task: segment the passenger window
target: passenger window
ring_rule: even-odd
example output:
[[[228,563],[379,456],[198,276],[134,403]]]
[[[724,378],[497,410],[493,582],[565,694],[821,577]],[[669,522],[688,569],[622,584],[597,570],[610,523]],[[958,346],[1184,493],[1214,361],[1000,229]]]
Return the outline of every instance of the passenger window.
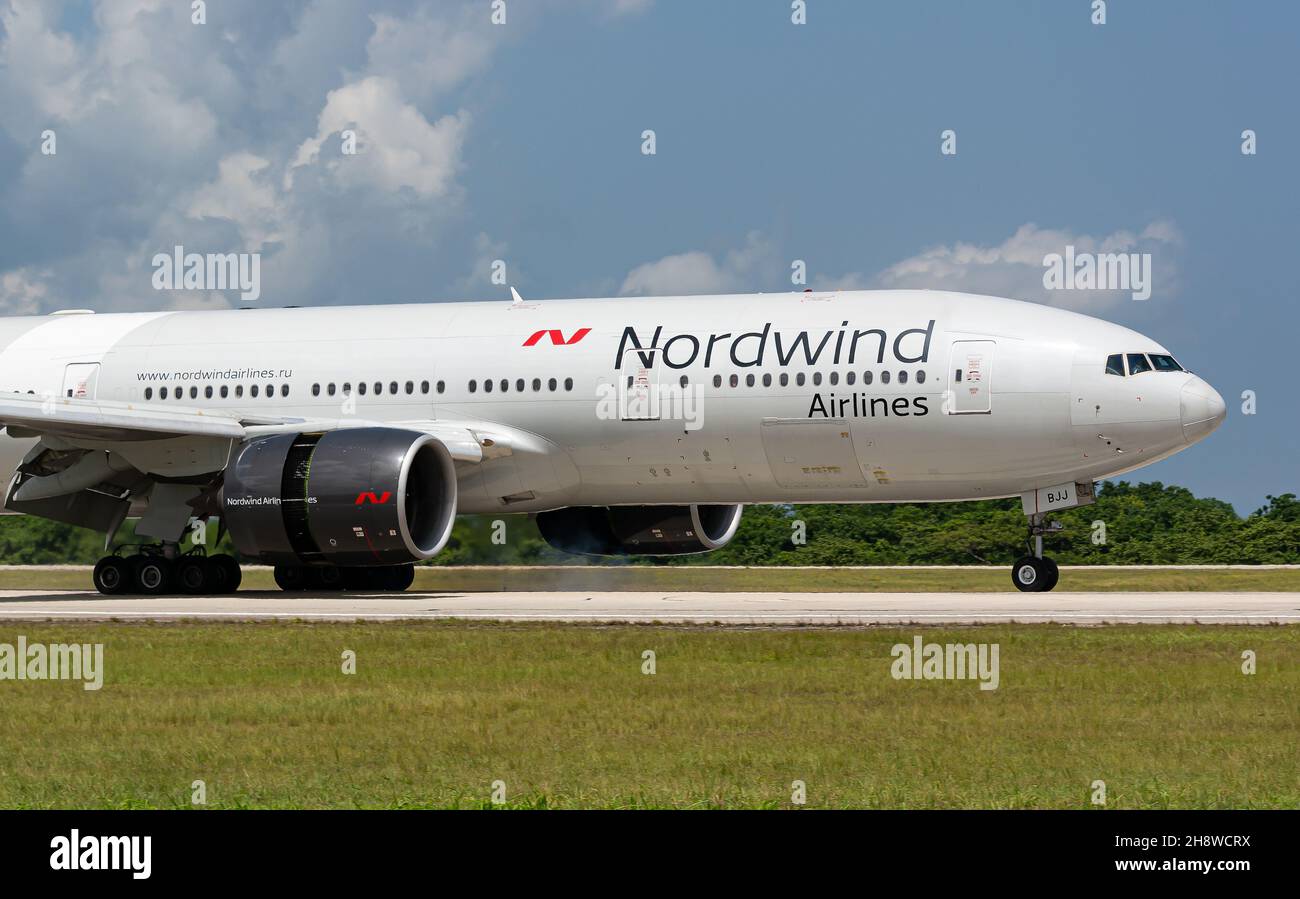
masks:
[[[326,391],[329,396],[334,396],[336,391],[336,387],[334,383],[330,382],[326,387]],[[254,396],[256,395],[255,388],[254,389]]]
[[[890,382],[891,376],[889,371],[882,371],[881,376],[881,384],[889,384]]]
[[[720,388],[722,384],[722,376],[719,374],[715,374],[713,380],[713,386],[716,388]]]
[[[381,382],[375,382],[373,386],[373,393],[376,395],[382,395],[383,391],[383,386]]]
[[[468,389],[470,393],[475,393],[477,388],[477,383],[474,379],[468,382]]]
[[[358,385],[358,391],[360,395],[365,396],[367,393],[368,386],[366,382],[360,382]]]
[[[1115,375],[1123,377],[1125,375],[1122,354],[1113,354],[1107,357],[1105,369],[1105,373],[1111,375]]]
[[[679,379],[679,384],[681,388],[685,389],[688,385],[689,381],[687,375],[682,375]]]
[[[190,399],[196,399],[198,395],[198,391],[196,386],[191,386],[190,391]]]
[[[281,397],[287,397],[289,393],[289,387],[286,383],[285,385],[281,385],[280,391]]]
[[[566,378],[564,382],[564,387],[566,391],[571,391],[573,388],[573,383],[574,383],[572,378]]]
[[[430,390],[430,382],[426,381],[421,381],[421,394],[428,394]]]
[[[813,385],[818,386],[822,383],[822,374],[819,372],[815,372],[812,377],[812,381]]]
[[[796,382],[797,386],[805,386],[805,375],[802,371],[796,374]]]
[[[243,385],[236,385],[235,390],[235,398],[242,398],[243,394]]]
[[[926,374],[924,370],[922,370],[917,372],[916,377],[916,382],[919,384],[923,384],[926,379]]]
[[[788,386],[789,380],[788,373],[782,372],[779,378],[779,382],[782,387]]]
[[[205,387],[205,398],[210,399],[213,397],[213,387],[209,385]]]
[[[845,376],[846,384],[851,386],[854,385],[856,378],[856,373],[852,371],[848,371]]]
[[[489,393],[493,391],[494,383],[491,379],[485,379],[484,384],[484,391]]]
[[[1151,354],[1149,358],[1157,371],[1184,371],[1182,367],[1172,356],[1166,355]]]
[[[730,387],[734,388],[738,387],[739,381],[738,375],[732,374],[729,378],[729,383]]]
[[[899,372],[898,379],[898,384],[903,384],[907,383],[908,379],[908,372],[904,370]]]
[[[445,390],[445,381],[438,381],[436,386],[436,390],[438,394],[443,394]],[[539,383],[538,381],[534,383]]]
[[[535,377],[532,382],[532,390],[535,392],[540,392],[542,385],[541,379]],[[439,382],[438,391],[440,394],[442,391],[442,382]]]
[[[504,393],[509,391],[509,383],[508,379],[503,378],[500,382],[500,392]]]
[[[256,398],[259,394],[259,386],[255,384],[250,387],[250,396]],[[333,393],[332,389],[330,393]]]
[[[557,390],[557,380],[554,378],[550,378],[548,381],[548,387],[549,391],[553,392]]]
[[[395,381],[390,383],[389,388],[389,392],[395,396],[398,392],[398,385]]]
[[[312,396],[320,396],[320,383],[316,383],[312,385]],[[223,386],[223,391],[222,396],[225,397],[225,389]]]
[[[873,380],[873,373],[870,371],[864,371],[862,378],[862,382],[864,385],[868,385],[872,384]]]
[[[772,377],[770,373],[765,373],[762,378],[763,386],[766,387],[770,387],[772,383]]]
[[[220,388],[220,397],[224,399],[228,397],[229,390],[227,385],[222,385]],[[318,389],[319,385],[315,385],[317,388],[316,392],[319,393]]]
[[[749,387],[755,387],[755,376],[751,373],[746,376],[746,385]]]
[[[831,372],[829,376],[829,381],[830,385],[834,386],[838,384],[839,377],[837,372]]]
[[[1151,371],[1151,366],[1144,354],[1140,353],[1129,353],[1127,357],[1129,372],[1130,375]]]
[[[152,398],[153,391],[151,387],[147,387],[144,392],[144,398],[147,400],[153,399]]]

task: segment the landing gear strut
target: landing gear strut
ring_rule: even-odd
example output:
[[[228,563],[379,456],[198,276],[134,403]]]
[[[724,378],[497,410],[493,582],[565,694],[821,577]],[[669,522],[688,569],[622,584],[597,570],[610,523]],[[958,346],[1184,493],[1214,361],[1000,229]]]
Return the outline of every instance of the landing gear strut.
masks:
[[[1016,561],[1012,569],[1012,581],[1017,589],[1024,592],[1044,592],[1052,590],[1057,584],[1059,577],[1059,570],[1056,562],[1042,555],[1043,534],[1056,532],[1062,529],[1060,522],[1048,521],[1043,513],[1030,515],[1029,522],[1030,553]]]

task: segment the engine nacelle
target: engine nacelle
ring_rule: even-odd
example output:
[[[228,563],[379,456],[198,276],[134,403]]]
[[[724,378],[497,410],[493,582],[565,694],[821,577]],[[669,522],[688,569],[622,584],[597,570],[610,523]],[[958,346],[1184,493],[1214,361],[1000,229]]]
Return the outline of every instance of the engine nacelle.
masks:
[[[739,525],[742,509],[740,505],[693,505],[687,506],[573,507],[540,513],[536,519],[540,532],[549,545],[564,552],[576,554],[616,556],[637,555],[676,555],[705,552],[720,548],[730,542]]]
[[[224,522],[239,553],[272,564],[330,563],[342,566],[393,565],[428,559],[441,550],[449,539],[456,514],[457,486],[453,460],[445,446],[430,434],[390,428],[354,428],[315,434],[287,434],[255,439],[243,445],[225,475],[222,503]]]

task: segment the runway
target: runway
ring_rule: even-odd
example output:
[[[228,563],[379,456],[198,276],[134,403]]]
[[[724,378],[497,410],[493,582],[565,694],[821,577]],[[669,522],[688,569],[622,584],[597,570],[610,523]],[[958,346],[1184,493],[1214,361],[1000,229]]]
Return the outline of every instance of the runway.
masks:
[[[85,591],[0,590],[0,620],[242,620],[383,621],[447,619],[600,623],[666,623],[756,625],[853,625],[1039,623],[1090,625],[1121,623],[1300,624],[1300,593],[1223,592],[1077,593],[735,593],[683,592],[411,592],[400,594],[242,592],[232,596],[105,597]]]

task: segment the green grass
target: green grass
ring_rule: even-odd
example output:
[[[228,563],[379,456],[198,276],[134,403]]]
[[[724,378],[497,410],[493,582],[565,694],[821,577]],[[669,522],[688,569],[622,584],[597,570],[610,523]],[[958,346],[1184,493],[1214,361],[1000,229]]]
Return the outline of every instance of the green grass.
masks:
[[[462,592],[560,590],[630,591],[780,592],[789,591],[822,592],[1000,592],[1012,590],[1009,569],[808,569],[781,567],[729,568],[627,565],[582,567],[514,568],[420,566],[413,589]],[[1057,591],[1300,591],[1300,569],[1168,569],[1129,570],[1098,566],[1062,571]],[[0,589],[91,589],[89,569],[26,568],[0,570]],[[269,571],[246,570],[242,589],[261,590],[276,589]]]
[[[509,805],[528,807],[790,807],[791,781],[806,781],[809,807],[1089,807],[1090,783],[1105,780],[1109,807],[1297,807],[1300,803],[1300,641],[1295,628],[1124,626],[1095,629],[1043,626],[923,629],[776,629],[464,624],[9,624],[0,625],[0,642],[103,642],[107,676],[99,693],[69,682],[0,681],[0,807],[190,807],[190,783],[205,780],[209,807],[487,807],[492,781],[505,781]],[[918,633],[932,642],[994,642],[1000,645],[1001,687],[982,692],[973,681],[895,681],[890,675],[890,647]],[[1247,648],[1258,655],[1258,674],[1242,675],[1240,657]],[[357,674],[341,674],[341,652],[356,651]],[[657,654],[657,674],[640,673],[645,649]]]

